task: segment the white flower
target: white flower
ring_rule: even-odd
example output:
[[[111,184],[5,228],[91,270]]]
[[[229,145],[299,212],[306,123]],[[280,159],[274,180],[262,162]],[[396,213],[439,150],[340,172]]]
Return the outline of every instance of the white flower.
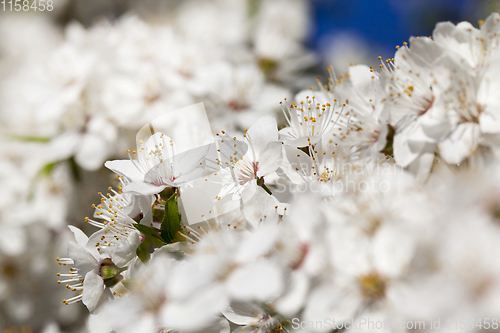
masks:
[[[285,104],[283,110],[288,126],[279,131],[280,136],[280,140],[284,141],[286,144],[298,147],[304,147],[308,145],[317,143],[320,138],[326,133],[332,129],[339,117],[337,116],[339,112],[338,103],[333,101],[333,96],[330,101],[327,95],[322,93],[318,93],[318,99],[314,96],[312,91],[303,91],[297,95],[295,99],[298,104],[294,102],[290,105]]]
[[[213,296],[218,298],[218,311],[224,309],[231,300],[268,302],[280,295],[284,290],[282,264],[272,258],[267,258],[272,252],[279,235],[276,225],[268,224],[262,224],[256,233],[250,233],[244,230],[240,232],[231,226],[218,231],[212,231],[205,234],[200,239],[198,243],[192,246],[192,252],[189,257],[180,264],[173,277],[174,282],[171,289],[172,297],[183,299],[188,299],[196,294],[216,293]],[[174,287],[180,283],[191,285],[188,289]]]
[[[256,228],[262,223],[269,224],[278,223],[281,219],[285,205],[281,204],[274,196],[270,195],[263,189],[259,187],[248,187],[242,194],[241,212],[244,218],[249,225]]]
[[[138,273],[131,284],[129,293],[123,297],[110,304],[99,314],[97,319],[100,324],[112,327],[117,333],[136,332],[153,333],[159,330],[172,330],[186,332],[212,332],[229,331],[227,320],[223,323],[216,315],[218,302],[213,292],[201,293],[189,298],[177,298],[169,289],[174,288],[183,288],[187,286],[183,283],[171,286],[176,282],[174,277],[179,263],[164,254],[154,255],[151,263]]]
[[[388,81],[388,99],[385,106],[390,114],[390,121],[395,130],[394,141],[394,150],[395,160],[397,164],[405,167],[417,160],[423,155],[433,154],[436,147],[436,143],[448,129],[447,123],[442,121],[445,116],[441,104],[437,101],[440,97],[436,89],[432,89],[434,82],[432,69],[445,51],[429,38],[410,38],[410,48],[405,45],[397,51],[394,62],[389,61],[388,65],[383,65],[384,73],[390,77]]]
[[[84,221],[100,229],[93,233],[88,240],[88,246],[94,246],[99,253],[108,255],[113,258],[115,265],[124,266],[134,258],[136,258],[136,250],[140,242],[140,233],[133,225],[137,223],[132,217],[137,217],[142,212],[142,219],[139,223],[150,226],[152,223],[151,200],[148,196],[138,196],[127,193],[122,193],[121,188],[123,184],[127,184],[128,180],[119,176],[120,182],[119,191],[117,192],[110,187],[108,188],[113,194],[107,193],[107,197],[99,192],[102,198],[100,204],[96,205],[91,205],[95,208],[94,217],[103,221],[97,221],[86,217]]]
[[[247,2],[239,0],[235,1],[227,0],[212,0],[201,3],[193,2],[185,2],[179,7],[179,12],[175,18],[175,24],[181,31],[183,35],[199,43],[210,45],[215,44],[221,47],[235,45],[241,45],[246,40],[249,26],[249,22],[247,18],[248,13]]]
[[[484,22],[480,21],[480,29],[478,29],[468,22],[461,22],[456,25],[450,22],[442,22],[437,24],[433,34],[433,38],[438,45],[446,49],[455,58],[460,58],[460,63],[465,63],[471,68],[475,69],[487,66],[491,57],[497,55],[500,38],[499,31],[500,15],[497,13],[492,13]]]
[[[283,160],[281,168],[290,179],[295,187],[292,191],[295,190],[299,191],[309,187],[320,188],[324,189],[323,193],[327,194],[331,190],[335,188],[335,182],[343,180],[348,173],[354,171],[350,169],[357,165],[350,160],[351,147],[335,143],[331,140],[323,140],[314,145],[310,144],[307,147],[307,154],[301,150],[285,146],[283,151],[287,158]]]
[[[433,34],[434,41],[429,38],[411,38],[411,48],[403,47],[397,53],[391,70],[385,67],[386,73],[390,73],[391,79],[389,86],[391,101],[388,105],[391,115],[391,122],[396,128],[396,134],[394,138],[394,151],[397,164],[407,166],[413,163],[427,164],[429,172],[435,151],[448,163],[457,164],[471,156],[482,147],[488,146],[496,150],[497,116],[497,102],[493,97],[497,79],[495,75],[498,52],[498,14],[492,14],[479,30],[466,21],[455,26],[449,22],[437,24]]]
[[[159,193],[168,187],[176,187],[183,183],[195,178],[202,176],[204,173],[204,164],[202,163],[208,150],[208,146],[203,146],[196,149],[178,154],[175,153],[175,147],[173,141],[162,133],[155,133],[148,140],[145,145],[141,140],[137,149],[130,155],[130,160],[117,160],[105,162],[105,166],[116,173],[129,179],[130,183],[125,186],[123,190],[126,192],[130,192],[141,195],[149,195]]]
[[[229,157],[222,157],[218,159],[217,164],[221,167],[226,167],[220,173],[223,183],[223,187],[219,195],[221,197],[231,193],[238,193],[248,186],[264,185],[266,178],[278,169],[281,157],[282,145],[278,140],[278,131],[276,121],[273,116],[263,116],[244,134],[248,147],[247,151],[236,143],[236,137],[231,138],[225,134],[216,136],[220,139],[219,146],[219,153],[229,152]]]
[[[449,219],[433,222],[438,224],[434,232],[433,246],[427,249],[432,252],[425,255],[421,253],[419,258],[421,273],[411,281],[411,287],[398,295],[398,302],[401,306],[398,310],[407,317],[428,318],[436,318],[444,315],[456,317],[464,316],[477,318],[499,312],[499,305],[496,300],[500,291],[498,282],[500,277],[500,266],[487,254],[495,251],[498,246],[498,226],[490,222],[487,217],[474,210],[470,201],[465,207],[445,207],[452,210],[445,212]],[[433,302],[427,304],[428,298],[432,296]]]
[[[222,312],[224,316],[234,324],[240,325],[240,329],[234,330],[237,332],[244,332],[263,333],[276,331],[277,332],[288,332],[282,324],[283,318],[275,317],[271,314],[268,313],[260,307],[250,302],[232,302],[226,310]]]
[[[289,96],[288,90],[275,84],[267,83],[261,70],[255,64],[249,63],[234,65],[225,62],[221,62],[207,68],[204,73],[205,83],[212,95],[209,100],[213,100],[214,106],[214,110],[208,109],[210,116],[219,118],[225,128],[247,128],[257,121],[259,118],[268,114],[272,111],[278,109],[276,96],[281,96],[280,99]]]
[[[438,88],[443,96],[441,100],[446,116],[445,120],[449,127],[449,131],[442,131],[443,136],[438,143],[440,156],[448,163],[457,164],[474,154],[482,146],[490,146],[497,147],[500,123],[498,119],[500,114],[497,110],[499,106],[495,93],[500,83],[498,76],[494,74],[498,65],[491,66],[487,72],[475,72],[466,66],[457,64],[452,59],[446,58],[440,63],[443,73],[436,71],[435,78]]]
[[[383,109],[383,104],[385,100],[384,81],[384,76],[380,76],[375,70],[363,65],[350,66],[348,73],[344,76],[342,75],[337,79],[333,73],[329,88],[335,97],[334,102],[339,101],[340,110],[335,110],[335,114],[339,113],[339,119],[335,121],[335,126],[325,137],[332,140],[337,143],[355,147],[359,151],[360,157],[377,158],[386,147],[389,128],[386,123],[387,114]],[[389,151],[383,153],[390,155]]]
[[[310,67],[314,66],[317,61],[316,56],[304,48],[303,43],[309,27],[309,12],[307,2],[302,0],[296,1],[267,0],[261,2],[253,19],[254,29],[251,34],[252,41],[254,46],[254,51],[261,69],[269,80],[275,82],[292,82],[297,78],[297,74],[301,71]]]
[[[396,292],[411,270],[409,269],[418,247],[426,239],[421,224],[427,225],[431,215],[425,196],[413,189],[415,183],[409,175],[396,176],[392,174],[382,177],[374,177],[374,182],[379,184],[384,181],[390,181],[388,193],[367,189],[360,191],[347,193],[330,201],[314,201],[314,196],[300,198],[290,216],[290,221],[296,229],[297,236],[308,247],[300,268],[318,281],[309,291],[302,319],[308,321],[319,321],[328,318],[344,321],[358,317],[364,317],[365,308],[381,311],[386,315],[395,309],[393,302],[397,299]],[[311,221],[310,226],[302,225],[305,219]],[[316,202],[315,209],[308,209],[313,201]],[[426,207],[426,212],[421,212],[422,207]],[[366,182],[371,183],[367,177]]]
[[[67,274],[60,273],[57,275],[67,278],[64,280],[59,280],[58,283],[70,282],[65,286],[70,290],[80,292],[77,296],[63,300],[63,303],[70,304],[81,301],[86,305],[90,312],[97,310],[98,306],[108,299],[112,297],[109,287],[115,286],[123,278],[120,274],[122,270],[112,263],[108,256],[99,254],[97,249],[90,244],[87,236],[79,229],[69,225],[70,230],[74,233],[76,243],[72,241],[68,242],[68,252],[69,258],[58,258],[59,264],[65,266],[69,264],[74,265]]]

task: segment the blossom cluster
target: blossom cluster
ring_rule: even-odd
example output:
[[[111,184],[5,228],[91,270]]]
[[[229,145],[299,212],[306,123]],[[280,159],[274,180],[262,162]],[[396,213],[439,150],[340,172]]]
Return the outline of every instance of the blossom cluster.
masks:
[[[64,9],[61,1],[52,13],[2,13],[0,21],[0,127],[1,156],[0,179],[2,190],[0,205],[0,331],[11,329],[54,332],[76,330],[86,314],[79,306],[68,307],[61,303],[67,292],[52,280],[59,267],[53,258],[66,251],[66,242],[72,236],[65,225],[70,224],[86,228],[81,217],[87,215],[98,191],[113,184],[103,166],[106,160],[125,157],[141,126],[170,110],[203,101],[212,128],[235,129],[253,123],[260,115],[280,111],[279,104],[272,98],[291,96],[298,74],[315,63],[315,57],[303,46],[308,24],[308,7],[306,1],[258,1],[258,5],[246,0],[172,1],[170,14],[155,21],[128,12],[116,21],[98,20],[88,27],[73,21],[61,28],[51,15]]]
[[[130,151],[130,159],[106,161],[105,166],[117,174],[119,185],[101,198],[87,222],[98,229],[89,236],[70,225],[75,240],[68,243],[68,256],[57,258],[63,270],[58,281],[76,294],[63,300],[66,305],[82,301],[90,311],[89,328],[92,332],[292,332],[294,319],[310,324],[296,329],[302,332],[328,332],[331,328],[316,325],[332,317],[337,322],[349,322],[361,318],[407,322],[416,320],[429,322],[437,318],[497,318],[500,314],[500,263],[494,255],[500,245],[498,141],[500,109],[497,105],[500,15],[493,14],[477,28],[468,23],[438,23],[431,37],[412,38],[378,68],[354,64],[340,77],[331,71],[329,81],[297,94],[292,101],[273,92],[273,98],[280,99],[286,127],[279,129],[274,113],[261,116],[245,131],[246,120],[219,132],[209,140],[196,142],[190,149],[183,149],[186,132],[160,131],[153,120],[137,138],[137,147]],[[185,109],[167,114],[167,119],[178,113],[196,124],[196,119]]]

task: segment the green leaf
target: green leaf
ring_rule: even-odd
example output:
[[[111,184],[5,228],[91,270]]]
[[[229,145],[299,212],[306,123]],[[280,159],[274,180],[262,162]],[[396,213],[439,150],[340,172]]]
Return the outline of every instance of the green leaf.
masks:
[[[144,225],[137,223],[133,226],[145,236],[145,238],[138,247],[136,253],[141,261],[146,262],[150,259],[150,255],[154,250],[168,244],[179,242],[186,240],[178,233],[184,233],[184,232],[181,226],[181,217],[179,213],[177,199],[177,194],[173,193],[165,202],[165,209],[162,218],[161,231],[149,226]],[[159,210],[154,212],[154,216],[158,216]]]
[[[61,162],[62,161],[54,161],[56,162],[51,162],[44,165],[39,171],[37,176],[42,177],[46,177],[51,175],[53,171],[55,166]]]
[[[42,143],[47,143],[52,139],[49,137],[29,136],[17,135],[12,135],[11,138],[15,140],[27,142]]]
[[[165,214],[164,214],[161,226],[161,238],[168,244],[179,242],[186,240],[179,233],[185,234],[181,226],[181,217],[179,213],[177,198],[176,192],[170,196],[170,198],[166,201],[165,208]]]
[[[158,247],[165,245],[165,244],[161,238],[160,239],[159,231],[153,227],[151,227],[137,223],[133,223],[134,227],[137,229],[148,238],[150,238],[153,243]]]
[[[37,184],[40,179],[41,178],[50,176],[54,170],[55,166],[62,162],[63,161],[54,161],[56,162],[51,162],[46,164],[39,170],[37,174],[31,181],[28,191],[28,201],[31,201],[33,198],[35,193],[35,189]]]
[[[143,263],[146,263],[150,258],[150,254],[152,251],[150,248],[150,244],[147,244],[146,241],[143,241],[138,247],[136,251],[136,254]]]
[[[160,238],[158,230],[152,227],[147,226],[136,223],[133,223],[134,227],[142,233],[146,237],[137,248],[136,253],[139,258],[142,262],[146,262],[150,259],[150,255],[155,249],[167,244]]]

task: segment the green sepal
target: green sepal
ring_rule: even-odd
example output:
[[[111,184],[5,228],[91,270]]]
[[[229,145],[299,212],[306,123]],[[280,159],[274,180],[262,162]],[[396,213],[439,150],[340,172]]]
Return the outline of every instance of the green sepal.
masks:
[[[108,258],[103,259],[100,265],[100,269],[99,274],[103,280],[105,287],[111,287],[115,285],[120,282],[123,278],[120,273],[126,270],[127,266],[120,268],[116,265]]]
[[[186,239],[179,234],[180,233],[185,234],[181,226],[181,217],[179,212],[177,198],[177,194],[173,193],[167,200],[165,204],[165,213],[162,220],[161,229],[161,238],[168,244],[184,241]]]
[[[116,275],[109,278],[103,279],[104,285],[109,288],[110,287],[112,287],[119,283],[122,279],[123,281],[123,276],[119,274]]]
[[[393,156],[393,143],[394,139],[395,131],[394,127],[388,124],[388,133],[386,137],[387,142],[385,147],[381,151],[381,153],[385,154],[387,156]]]
[[[101,268],[101,275],[103,279],[106,279],[111,278],[119,274],[117,268],[112,266],[104,266],[102,267]]]

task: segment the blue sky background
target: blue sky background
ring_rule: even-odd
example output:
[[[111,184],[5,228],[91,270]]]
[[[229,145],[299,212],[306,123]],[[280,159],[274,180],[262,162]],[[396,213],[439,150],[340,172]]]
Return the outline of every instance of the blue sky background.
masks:
[[[380,53],[372,56],[393,57],[395,45],[399,45],[408,40],[410,36],[431,35],[436,23],[442,21],[451,21],[455,23],[466,19],[476,25],[478,20],[486,18],[490,11],[498,4],[500,0],[351,0],[312,0],[313,7],[312,12],[313,18],[312,37],[310,46],[320,51],[325,51],[326,44],[325,40],[330,36],[341,33],[348,33],[352,35],[356,35]]]

